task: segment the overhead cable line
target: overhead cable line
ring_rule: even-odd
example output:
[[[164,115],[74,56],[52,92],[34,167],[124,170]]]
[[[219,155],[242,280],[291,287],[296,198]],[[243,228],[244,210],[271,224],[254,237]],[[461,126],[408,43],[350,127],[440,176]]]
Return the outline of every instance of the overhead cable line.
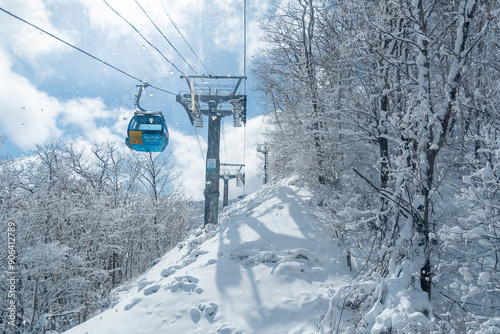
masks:
[[[227,155],[227,151],[225,137],[225,128],[222,124],[221,128],[222,142],[222,153],[224,157],[224,161],[229,162]]]
[[[131,23],[126,19],[119,13],[105,0],[102,1],[118,16],[128,24],[133,30],[139,34],[144,41],[152,47],[170,64],[175,68],[178,72],[187,77],[189,77],[171,61],[155,46]]]
[[[247,81],[246,83],[247,77],[247,2],[248,1],[244,0],[243,5],[244,18],[243,27],[243,38],[244,40],[243,45],[244,79],[244,96],[247,97]],[[246,121],[244,123],[244,154],[243,152],[244,158],[244,165],[246,168],[246,136],[247,132]],[[246,191],[245,182],[243,185],[243,194],[245,195]],[[244,109],[247,109],[246,104]],[[244,111],[247,113],[247,110]]]
[[[169,14],[162,2],[158,0],[162,8],[172,24],[176,30],[182,38],[186,44],[195,56],[207,71],[209,75],[210,74],[214,74],[204,63],[199,57],[185,37],[180,30]]]
[[[146,42],[152,47],[169,63],[179,72],[186,77],[189,78],[188,76],[173,63],[156,47],[151,43],[140,33],[138,29],[121,15],[105,0],[102,1],[116,14],[123,20],[142,37],[142,39]],[[174,46],[163,33],[154,22],[147,13],[137,0],[135,0],[136,3],[143,12],[148,18],[158,31],[183,60],[191,69],[197,75],[198,75],[191,65],[187,61]],[[202,156],[202,160],[206,163],[205,161],[204,154],[196,127],[193,125],[197,140],[200,151]],[[202,90],[204,89],[193,82],[197,86]]]
[[[247,15],[246,0],[244,0],[244,23],[243,21],[244,28],[243,26],[244,34],[244,43],[243,50],[244,56],[243,54],[244,68],[244,95],[246,95],[247,65]]]
[[[144,83],[144,81],[116,67],[89,53],[78,47],[73,45],[66,41],[58,37],[39,27],[0,7],[0,10],[13,17],[26,24],[40,31],[57,40],[78,51],[98,61],[107,66],[112,68],[117,71],[129,77],[142,83]],[[150,87],[164,92],[175,96],[176,94],[172,92],[166,90],[149,84]]]
[[[203,151],[199,137],[196,127],[193,124],[193,126],[196,136],[200,150],[203,162],[203,163],[205,166],[206,167],[205,153]]]
[[[194,73],[198,75],[198,73],[196,71],[182,55],[175,47],[170,41],[163,33],[155,23],[144,9],[137,0],[135,0],[135,2],[139,7],[142,11],[147,17],[157,30],[163,37],[174,50],[188,66]]]
[[[179,72],[183,74],[184,74],[182,70],[181,70],[171,61],[155,46],[145,38],[137,28],[119,13],[105,0],[102,1],[117,15],[123,20],[142,37],[143,40],[152,47],[169,63]]]

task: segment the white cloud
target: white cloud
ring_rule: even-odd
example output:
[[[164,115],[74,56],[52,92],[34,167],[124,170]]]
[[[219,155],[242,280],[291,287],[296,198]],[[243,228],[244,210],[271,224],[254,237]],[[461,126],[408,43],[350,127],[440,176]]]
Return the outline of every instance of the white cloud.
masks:
[[[77,124],[81,127],[83,131],[92,131],[97,128],[96,121],[97,118],[107,118],[112,115],[110,111],[106,110],[106,107],[100,98],[93,99],[89,98],[79,98],[65,103],[61,122],[66,125],[69,124]]]
[[[48,140],[64,137],[91,142],[123,140],[120,136],[115,133],[116,128],[103,127],[98,125],[99,121],[106,120],[114,120],[114,124],[119,124],[118,120],[126,113],[130,115],[131,111],[120,110],[116,112],[109,111],[101,98],[78,98],[66,100],[52,96],[48,93],[37,88],[36,84],[14,70],[20,64],[24,61],[29,63],[38,74],[53,71],[37,65],[38,61],[42,57],[59,57],[61,53],[70,50],[67,46],[23,23],[2,13],[2,24],[0,24],[0,32],[7,38],[0,40],[0,98],[3,103],[0,113],[0,134],[7,136],[9,142],[24,150],[34,148],[36,144],[40,144]],[[58,32],[50,22],[51,15],[41,1],[32,0],[20,2],[9,2],[9,7],[0,2],[3,8],[66,39],[72,41],[62,32]]]
[[[56,99],[43,92],[38,91],[27,79],[11,71],[11,62],[8,55],[0,49],[0,86],[0,99],[2,102],[2,107],[0,113],[0,133],[5,135],[18,146],[24,148],[32,148],[35,143],[42,142],[52,137],[56,138],[60,136],[62,132],[57,128],[56,119],[61,110],[61,106]]]
[[[186,135],[182,132],[175,129],[169,130],[170,140],[169,146],[170,145],[181,173],[180,181],[184,188],[186,195],[187,196],[196,200],[202,200],[205,178],[205,159],[202,155],[198,142],[195,136]],[[200,137],[201,146],[206,153],[206,142]]]
[[[243,73],[244,26],[244,14],[242,1],[228,0],[222,0],[214,2],[216,16],[221,22],[217,24],[214,32],[212,38],[214,38],[215,44],[218,48],[231,51],[238,60],[239,67],[238,69],[239,73]],[[247,2],[247,22],[246,33],[247,63],[249,64],[253,56],[257,54],[261,44],[261,37],[263,33],[260,27],[259,20],[260,16],[268,10],[269,4],[269,0],[253,0]]]
[[[267,12],[270,5],[268,0],[256,0],[251,2],[251,4],[247,10],[249,14],[247,14],[247,52],[249,59],[257,55],[259,51],[262,47],[262,39],[264,32],[260,26],[260,20],[261,16]]]
[[[68,50],[61,43],[33,28],[2,12],[2,24],[0,24],[0,33],[5,37],[0,40],[0,75],[2,79],[0,83],[0,98],[3,103],[0,113],[0,133],[4,135],[17,146],[24,149],[33,147],[37,144],[53,138],[59,138],[63,132],[57,125],[57,117],[64,109],[59,101],[48,94],[37,89],[36,85],[23,76],[13,70],[15,58],[36,65],[39,58],[51,53],[59,53],[63,50]],[[58,32],[50,22],[50,15],[41,1],[35,0],[28,0],[19,2],[1,1],[2,8],[7,10],[63,37],[68,38],[62,33]],[[36,68],[40,73],[45,70]]]
[[[165,8],[168,12],[180,26],[188,25],[189,23],[193,23],[193,10],[198,11],[203,7],[203,0],[185,1],[173,1],[159,0],[157,1],[139,1],[140,5],[148,14],[154,22],[161,27],[170,26],[170,24],[164,24],[169,21],[163,8]],[[90,0],[79,0],[86,9],[86,13],[89,18],[92,25],[97,28],[112,32],[114,34],[130,35],[135,33],[128,24],[109,8],[103,1]],[[134,25],[139,31],[147,33],[156,30],[151,24],[148,18],[134,1],[112,0],[107,0],[110,6],[122,16]]]
[[[118,113],[108,110],[100,98],[81,98],[65,101],[61,101],[38,89],[24,77],[12,71],[10,57],[0,49],[0,92],[0,99],[3,103],[0,113],[0,133],[4,135],[17,146],[23,149],[33,149],[36,145],[51,139],[55,139],[65,136],[73,138],[84,138],[89,141],[108,141],[119,140],[120,137],[113,133],[112,129],[97,125],[99,120],[112,120],[119,124],[119,117],[126,112],[122,109]]]
[[[117,15],[102,1],[92,1],[80,0],[81,4],[86,7],[85,13],[94,28],[106,30],[112,34],[124,34],[128,29],[128,25]],[[138,12],[138,7],[133,1],[110,0],[106,1],[118,12],[128,20],[133,14]]]
[[[4,49],[9,53],[22,57],[31,62],[36,62],[37,58],[41,55],[55,52],[68,51],[67,47],[58,41],[36,29],[12,17],[5,13],[1,13],[2,24],[0,24],[0,32],[2,35],[0,42],[0,47]],[[70,37],[62,31],[58,31],[51,23],[51,13],[48,12],[44,3],[40,0],[12,1],[2,0],[0,3],[4,9],[19,17],[68,41],[71,42]]]

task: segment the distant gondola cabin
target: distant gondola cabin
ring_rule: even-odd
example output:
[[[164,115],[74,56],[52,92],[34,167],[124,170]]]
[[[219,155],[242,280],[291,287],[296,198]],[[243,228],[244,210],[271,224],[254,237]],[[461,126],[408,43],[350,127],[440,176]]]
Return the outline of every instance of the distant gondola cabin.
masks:
[[[130,120],[127,132],[128,137],[126,139],[126,143],[128,147],[136,151],[149,152],[163,152],[168,144],[169,140],[169,132],[162,114],[137,114]]]

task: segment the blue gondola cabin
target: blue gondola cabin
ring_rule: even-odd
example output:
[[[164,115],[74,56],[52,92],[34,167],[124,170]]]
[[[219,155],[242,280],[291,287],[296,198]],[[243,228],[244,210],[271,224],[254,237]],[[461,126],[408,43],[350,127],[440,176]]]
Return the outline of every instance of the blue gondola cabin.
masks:
[[[126,139],[126,143],[128,147],[136,151],[149,152],[163,152],[168,144],[169,140],[169,132],[162,114],[137,114],[130,120],[127,132],[128,137]]]

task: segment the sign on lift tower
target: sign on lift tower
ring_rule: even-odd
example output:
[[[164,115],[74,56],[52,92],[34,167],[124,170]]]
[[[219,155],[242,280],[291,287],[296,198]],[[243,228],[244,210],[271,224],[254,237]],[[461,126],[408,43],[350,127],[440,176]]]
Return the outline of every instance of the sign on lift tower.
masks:
[[[208,116],[208,138],[206,162],[206,178],[204,194],[205,200],[205,205],[204,226],[208,224],[217,224],[218,220],[220,165],[220,141],[221,119],[228,116],[233,116],[234,127],[239,127],[246,124],[246,95],[237,93],[242,80],[247,78],[244,76],[203,76],[181,76],[181,79],[185,79],[189,88],[189,93],[179,93],[175,100],[184,107],[192,124],[198,127],[203,127],[203,120],[202,116]],[[217,87],[218,80],[228,80],[226,79],[236,80],[236,84],[230,89]],[[204,85],[196,85],[196,93],[194,79],[202,79]]]

